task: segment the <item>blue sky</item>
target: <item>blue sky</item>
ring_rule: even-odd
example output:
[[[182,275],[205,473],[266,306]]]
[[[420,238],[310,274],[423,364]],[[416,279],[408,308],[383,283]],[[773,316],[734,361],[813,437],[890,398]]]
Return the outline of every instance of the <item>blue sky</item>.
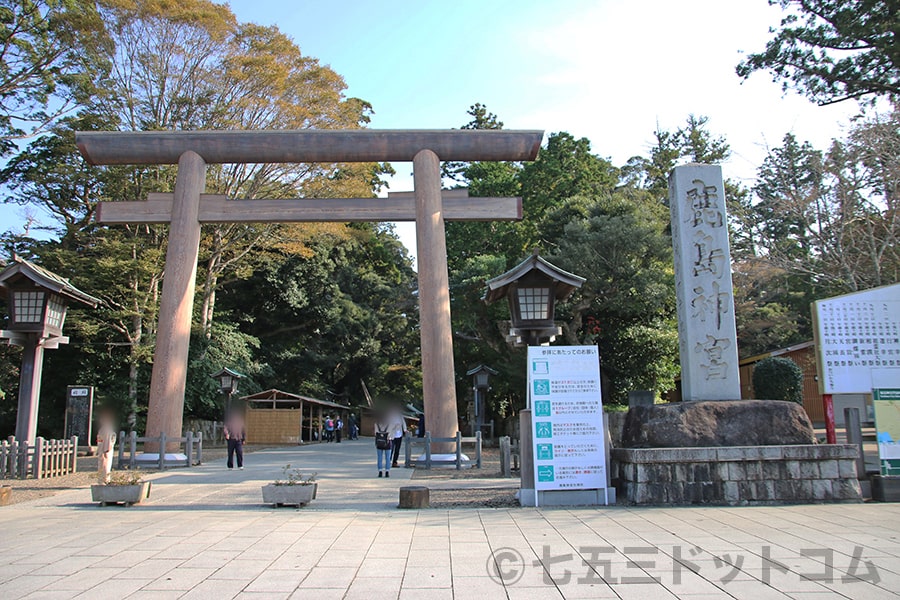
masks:
[[[711,130],[727,137],[735,155],[724,167],[726,176],[750,183],[769,146],[776,146],[788,130],[820,147],[841,133],[856,109],[851,103],[819,108],[792,92],[786,94],[762,72],[743,84],[733,71],[742,54],[763,48],[782,12],[763,0],[559,0],[554,2],[533,0],[377,1],[235,0],[229,4],[240,20],[276,25],[293,38],[307,55],[316,57],[346,78],[348,95],[371,101],[375,111],[371,128],[457,128],[468,120],[465,110],[476,101],[484,103],[511,128],[565,131],[591,139],[594,151],[618,164],[650,150],[654,128],[675,129],[691,113],[709,116]],[[391,183],[391,190],[412,189],[411,164],[394,164],[398,174]],[[3,230],[17,225],[20,207],[0,207]],[[404,223],[397,230],[409,247],[414,246],[413,225]]]

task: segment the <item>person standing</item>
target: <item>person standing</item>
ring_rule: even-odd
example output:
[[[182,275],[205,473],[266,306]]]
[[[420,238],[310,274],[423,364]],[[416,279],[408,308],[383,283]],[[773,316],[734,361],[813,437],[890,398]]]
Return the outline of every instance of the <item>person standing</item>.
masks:
[[[243,420],[240,415],[233,412],[226,422],[224,429],[225,438],[227,443],[228,454],[227,459],[227,469],[234,469],[234,459],[236,455],[238,469],[243,471],[243,445],[246,439],[246,432]]]
[[[400,451],[402,444],[405,427],[405,421],[402,414],[398,409],[391,411],[390,422],[390,428],[392,439],[392,451],[391,466],[397,468]]]
[[[326,415],[325,424],[325,433],[324,437],[326,442],[332,442],[334,438],[334,421],[330,415]]]
[[[358,434],[359,428],[356,420],[355,415],[351,414],[349,418],[349,439],[354,440],[358,440]]]
[[[391,459],[391,453],[393,448],[393,444],[390,420],[383,414],[377,417],[375,423],[375,442],[377,459],[378,477],[390,477]]]
[[[335,423],[335,427],[336,443],[341,443],[343,424],[343,422],[340,416],[337,416]]]
[[[98,472],[98,484],[105,485],[109,483],[114,451],[116,440],[116,435],[111,412],[105,410],[100,413],[99,420],[100,427],[97,436]]]

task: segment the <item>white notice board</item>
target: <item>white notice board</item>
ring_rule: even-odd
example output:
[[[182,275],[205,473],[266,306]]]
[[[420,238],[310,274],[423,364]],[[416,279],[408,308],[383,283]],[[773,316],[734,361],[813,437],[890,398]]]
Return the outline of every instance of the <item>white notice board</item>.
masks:
[[[900,368],[900,284],[896,284],[814,302],[812,308],[820,394],[870,393],[872,389],[872,369]]]
[[[598,349],[594,346],[548,346],[528,348],[528,380],[530,404],[532,411],[532,427],[536,490],[582,490],[606,488],[607,477]]]

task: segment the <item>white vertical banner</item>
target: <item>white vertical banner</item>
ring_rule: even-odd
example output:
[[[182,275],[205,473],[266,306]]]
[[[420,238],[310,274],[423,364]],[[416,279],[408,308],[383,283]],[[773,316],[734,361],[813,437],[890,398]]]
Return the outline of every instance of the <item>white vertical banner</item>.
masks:
[[[607,472],[598,350],[596,346],[539,346],[528,348],[528,384],[532,414],[535,490],[586,490],[606,488]]]

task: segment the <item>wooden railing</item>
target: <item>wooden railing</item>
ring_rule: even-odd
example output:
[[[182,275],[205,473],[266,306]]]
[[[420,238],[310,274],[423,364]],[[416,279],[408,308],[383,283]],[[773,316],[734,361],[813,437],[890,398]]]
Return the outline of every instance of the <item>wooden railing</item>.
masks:
[[[184,437],[168,438],[164,432],[157,437],[140,437],[133,431],[127,434],[121,430],[118,440],[118,456],[117,465],[119,469],[126,468],[133,469],[140,463],[146,466],[151,466],[150,462],[140,461],[137,449],[139,443],[154,443],[159,449],[158,456],[151,464],[161,470],[170,467],[188,467],[194,464],[202,464],[202,454],[203,436],[202,432],[187,432]],[[166,446],[172,443],[177,443],[184,446],[185,460],[166,460]],[[128,457],[126,460],[126,445]]]
[[[24,479],[30,477],[38,479],[60,476],[76,472],[76,465],[78,442],[78,438],[75,436],[69,439],[55,440],[47,440],[38,436],[33,443],[17,441],[14,436],[5,441],[0,441],[0,479],[9,478],[15,478]]]
[[[436,461],[432,461],[432,445],[439,443],[451,443],[455,445],[455,460],[450,464],[455,464],[455,469],[460,470],[464,462],[462,458],[462,444],[475,444],[475,468],[482,468],[482,433],[477,431],[474,437],[463,437],[459,431],[454,437],[438,438],[432,437],[431,432],[426,432],[424,438],[414,437],[408,431],[405,437],[405,466],[409,468],[415,466],[422,466],[426,469],[431,469]],[[412,458],[414,444],[422,447],[424,454],[424,461]],[[441,464],[447,464],[447,461],[441,461]]]

